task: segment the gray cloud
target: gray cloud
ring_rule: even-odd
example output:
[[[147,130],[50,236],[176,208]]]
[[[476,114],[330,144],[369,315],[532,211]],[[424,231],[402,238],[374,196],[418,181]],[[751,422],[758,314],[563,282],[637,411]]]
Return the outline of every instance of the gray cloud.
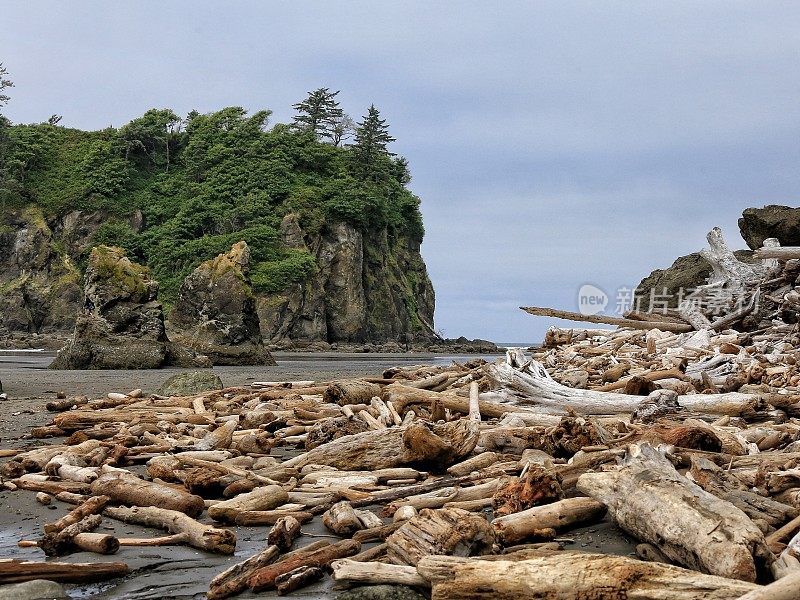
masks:
[[[288,120],[292,103],[320,84],[340,89],[346,110],[358,117],[373,100],[382,110],[398,139],[394,149],[411,160],[414,190],[422,197],[427,234],[423,249],[438,295],[437,325],[448,333],[511,341],[537,341],[549,322],[522,314],[515,307],[522,303],[574,308],[577,287],[589,281],[610,289],[633,284],[653,268],[668,266],[677,255],[703,247],[706,230],[721,224],[733,246],[741,246],[735,222],[743,207],[768,203],[795,203],[799,189],[800,91],[800,6],[790,2],[682,2],[634,4],[625,2],[406,2],[402,3],[346,2],[39,2],[11,1],[3,4],[0,55],[17,83],[7,112],[15,122],[41,121],[57,111],[66,125],[91,128],[122,124],[153,106],[206,111],[229,105],[274,109],[274,120]]]

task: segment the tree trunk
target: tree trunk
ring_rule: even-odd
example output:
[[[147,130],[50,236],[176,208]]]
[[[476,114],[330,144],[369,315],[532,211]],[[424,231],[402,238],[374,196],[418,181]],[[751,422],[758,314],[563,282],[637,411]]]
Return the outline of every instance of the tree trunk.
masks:
[[[670,559],[698,571],[746,581],[755,581],[761,563],[771,557],[762,533],[744,513],[730,503],[709,493],[679,474],[668,460],[649,445],[632,445],[623,463],[617,470],[583,474],[576,483],[578,490],[605,504],[619,525],[638,539],[654,544]]]
[[[83,583],[98,582],[126,575],[130,572],[126,563],[116,562],[82,563],[39,562],[10,559],[0,559],[0,584],[18,583],[38,579],[44,579],[64,583]]]
[[[539,532],[550,529],[556,530],[566,528],[577,524],[599,520],[607,511],[603,504],[591,498],[578,497],[564,499],[554,503],[533,507],[523,511],[496,518],[492,522],[492,526],[499,541],[506,545],[514,544],[535,535]]]
[[[729,600],[757,588],[754,584],[708,575],[661,563],[644,562],[626,557],[561,551],[519,561],[497,560],[492,561],[439,556],[424,557],[417,566],[418,573],[432,583],[432,600],[650,600]]]
[[[175,534],[185,534],[187,543],[191,546],[203,550],[224,554],[231,554],[235,551],[236,537],[235,532],[225,529],[219,529],[212,526],[203,524],[189,517],[182,512],[154,507],[137,507],[109,507],[104,510],[105,515],[122,521],[165,530]]]
[[[424,509],[415,517],[406,522],[386,539],[387,547],[387,561],[396,564],[415,565],[423,556],[431,554],[452,554],[460,556],[466,556],[490,552],[495,541],[495,536],[492,528],[483,516],[452,508]]]
[[[130,473],[122,473],[115,471],[104,474],[91,484],[92,493],[96,495],[105,495],[114,500],[130,506],[145,507],[158,507],[162,509],[181,512],[191,517],[195,517],[201,514],[205,508],[203,499],[186,491],[160,484],[143,480]]]
[[[479,428],[476,423],[467,419],[434,425],[429,430],[421,424],[365,432],[340,438],[322,445],[283,463],[284,467],[302,467],[309,464],[329,465],[344,470],[373,470],[406,465],[414,463],[430,463],[446,466],[471,452],[478,441]]]

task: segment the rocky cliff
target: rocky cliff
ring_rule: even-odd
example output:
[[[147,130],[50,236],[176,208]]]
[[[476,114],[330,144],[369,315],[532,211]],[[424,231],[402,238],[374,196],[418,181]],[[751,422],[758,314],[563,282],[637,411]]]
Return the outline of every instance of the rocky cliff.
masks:
[[[322,342],[405,341],[433,338],[434,291],[421,256],[419,242],[405,237],[390,240],[385,231],[364,234],[345,222],[327,226],[317,235],[308,235],[300,226],[295,214],[285,215],[280,228],[281,240],[287,247],[309,253],[316,259],[317,269],[307,281],[291,285],[281,293],[259,297],[258,308],[265,339],[280,344],[289,341]]]
[[[407,161],[387,150],[385,135],[378,144],[366,133],[355,143],[344,147],[302,127],[268,122],[269,110],[249,113],[237,106],[206,114],[191,113],[182,119],[168,109],[153,110],[121,127],[88,132],[46,124],[4,126],[0,158],[0,336],[70,333],[82,302],[80,282],[92,245],[120,247],[132,261],[147,267],[158,284],[167,319],[178,300],[181,286],[197,267],[244,241],[251,252],[250,277],[264,342],[277,345],[403,343],[437,339],[433,331],[434,294],[419,250],[424,234],[419,198],[407,187],[411,177]],[[386,123],[379,119],[373,124],[383,131]]]
[[[292,284],[277,293],[257,293],[257,306],[264,342],[284,347],[337,343],[398,342],[433,339],[434,292],[420,253],[420,242],[406,237],[391,238],[385,230],[365,233],[346,223],[325,224],[318,232],[308,233],[301,228],[295,214],[283,218],[280,229],[281,242],[287,247],[307,252],[314,257],[315,266],[307,280]],[[22,210],[7,211],[0,227],[0,338],[12,345],[23,345],[35,335],[66,337],[71,334],[83,306],[82,271],[98,231],[110,217],[105,211],[71,211],[61,216],[46,218],[39,208],[32,206]],[[130,228],[138,230],[143,227],[141,214],[135,213],[128,219]]]

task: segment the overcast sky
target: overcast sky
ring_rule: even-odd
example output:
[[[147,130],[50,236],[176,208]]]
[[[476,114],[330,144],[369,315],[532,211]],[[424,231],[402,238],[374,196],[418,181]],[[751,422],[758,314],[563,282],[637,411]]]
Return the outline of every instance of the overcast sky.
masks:
[[[339,90],[344,110],[359,118],[373,101],[387,119],[397,140],[393,150],[409,159],[427,230],[423,251],[437,295],[436,326],[449,336],[481,337],[498,341],[539,341],[551,321],[522,314],[516,307],[531,304],[575,310],[577,289],[588,281],[613,292],[620,286],[633,286],[654,268],[669,266],[676,256],[703,248],[707,230],[719,224],[733,247],[744,247],[735,224],[743,208],[773,203],[795,205],[800,198],[800,10],[798,2],[466,2],[138,1],[119,2],[4,0],[0,9],[0,56],[16,84],[6,113],[14,122],[39,122],[58,112],[64,125],[89,129],[122,125],[152,107],[208,111],[231,105],[274,110],[274,121],[289,121],[293,104],[321,85]]]

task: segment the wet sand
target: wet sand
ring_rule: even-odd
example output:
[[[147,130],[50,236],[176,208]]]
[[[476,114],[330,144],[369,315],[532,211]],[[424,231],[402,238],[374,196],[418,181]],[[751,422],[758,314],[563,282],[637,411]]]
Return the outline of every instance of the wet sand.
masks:
[[[51,371],[46,369],[54,353],[0,352],[0,380],[10,399],[0,402],[0,448],[22,448],[59,443],[60,439],[36,440],[24,438],[30,427],[47,424],[53,417],[43,406],[60,391],[70,395],[101,397],[111,391],[123,392],[139,387],[150,392],[181,369],[137,371]],[[104,600],[152,600],[164,598],[203,599],[213,575],[265,548],[267,527],[236,527],[237,543],[235,556],[223,556],[206,553],[184,546],[140,548],[122,548],[116,555],[104,556],[88,553],[75,553],[56,560],[72,562],[125,561],[132,571],[127,577],[99,584],[66,586],[72,598],[90,598]],[[404,364],[448,364],[454,360],[463,362],[476,356],[447,356],[427,354],[274,353],[278,365],[273,367],[218,367],[214,369],[226,386],[245,385],[256,380],[327,380],[368,375],[377,377],[388,367]],[[31,491],[0,491],[0,557],[43,560],[43,553],[35,548],[20,549],[16,544],[19,539],[35,539],[40,536],[42,525],[65,514],[73,507],[55,500],[49,509],[37,503]],[[607,521],[570,532],[567,537],[574,540],[574,549],[617,554],[631,554],[634,543],[612,523]],[[111,532],[121,537],[150,537],[161,534],[150,529],[105,519],[99,531]],[[326,577],[323,581],[294,593],[294,597],[322,599],[335,597],[330,578]],[[318,518],[303,527],[304,535],[296,543],[301,546],[328,535]],[[271,597],[273,593],[253,594],[247,591],[238,598]],[[294,450],[275,449],[274,456],[290,455]]]

